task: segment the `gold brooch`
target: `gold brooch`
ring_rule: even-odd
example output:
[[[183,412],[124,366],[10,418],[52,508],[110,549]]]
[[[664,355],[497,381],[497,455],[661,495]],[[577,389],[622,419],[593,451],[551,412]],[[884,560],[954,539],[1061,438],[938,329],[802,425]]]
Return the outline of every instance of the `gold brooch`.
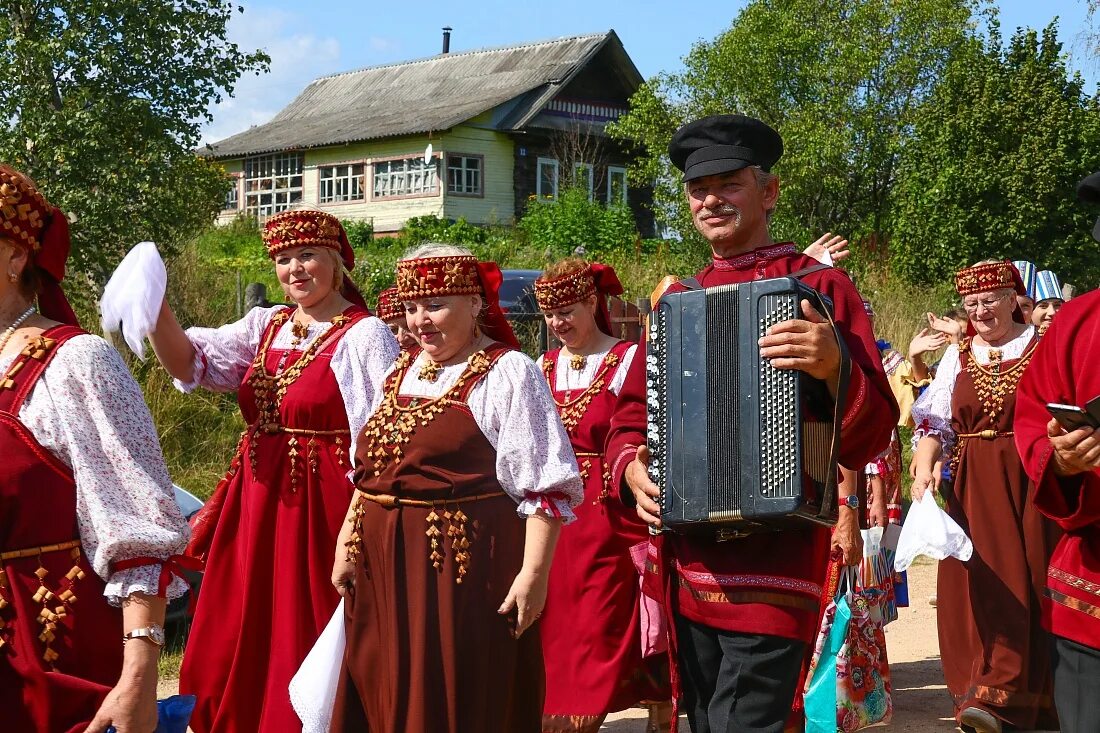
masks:
[[[587,359],[585,355],[575,354],[570,357],[570,367],[574,370],[580,371],[584,369]]]
[[[435,383],[442,368],[440,364],[428,358],[418,371],[418,376],[421,381]]]

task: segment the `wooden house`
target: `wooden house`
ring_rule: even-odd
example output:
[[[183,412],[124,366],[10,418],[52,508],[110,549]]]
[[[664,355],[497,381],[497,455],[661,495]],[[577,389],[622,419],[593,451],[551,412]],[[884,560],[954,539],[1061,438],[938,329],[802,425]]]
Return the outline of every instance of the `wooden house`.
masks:
[[[613,30],[606,33],[457,53],[446,52],[449,37],[445,34],[444,53],[429,58],[326,76],[315,80],[269,122],[204,147],[198,153],[222,163],[237,180],[220,218],[227,221],[242,211],[261,218],[298,205],[314,206],[346,219],[370,220],[378,233],[396,232],[411,217],[431,215],[478,224],[510,224],[522,215],[530,196],[553,197],[570,181],[588,189],[593,200],[629,202],[644,235],[652,235],[651,190],[627,186],[626,171],[630,161],[623,147],[605,136],[604,126],[624,113],[642,78]]]

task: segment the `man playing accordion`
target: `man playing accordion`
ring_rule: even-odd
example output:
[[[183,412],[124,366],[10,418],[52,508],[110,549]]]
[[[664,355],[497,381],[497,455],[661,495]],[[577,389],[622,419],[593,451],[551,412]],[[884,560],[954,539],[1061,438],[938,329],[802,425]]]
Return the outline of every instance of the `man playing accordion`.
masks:
[[[758,533],[720,543],[711,535],[660,534],[653,543],[646,571],[646,592],[665,602],[673,645],[674,679],[678,678],[691,728],[696,733],[778,733],[787,727],[803,662],[817,629],[831,539],[827,529],[809,524],[804,528]],[[668,149],[671,160],[684,174],[684,188],[696,228],[711,245],[713,261],[695,277],[704,288],[791,275],[817,264],[790,243],[773,243],[768,225],[779,194],[779,181],[770,171],[782,153],[782,138],[764,122],[740,115],[718,115],[690,122],[675,133]],[[852,359],[848,387],[842,406],[840,464],[862,468],[886,447],[899,414],[879,359],[872,328],[854,284],[841,270],[825,268],[806,274],[801,281],[833,301],[834,321]],[[645,360],[635,358],[619,399],[605,450],[615,482],[649,525],[660,526],[659,491],[647,474]],[[777,323],[760,341],[760,357],[779,369],[796,369],[825,382],[834,396],[840,382],[843,355],[832,325],[804,299],[801,304],[803,318]],[[833,544],[853,563],[861,556],[856,503],[843,498]]]

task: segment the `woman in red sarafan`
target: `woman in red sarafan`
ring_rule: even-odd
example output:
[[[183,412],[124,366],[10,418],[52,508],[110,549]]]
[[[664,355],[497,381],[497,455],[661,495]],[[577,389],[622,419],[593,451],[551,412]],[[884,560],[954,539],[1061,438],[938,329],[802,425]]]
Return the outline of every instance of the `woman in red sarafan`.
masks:
[[[419,348],[402,353],[385,382],[383,401],[359,435],[354,478],[356,488],[331,574],[345,598],[346,655],[330,731],[356,733],[538,733],[543,701],[544,675],[538,618],[545,602],[548,574],[560,525],[571,520],[583,493],[575,460],[545,384],[533,361],[522,354],[498,303],[500,269],[452,246],[424,245],[397,264],[398,291]]]
[[[602,451],[617,397],[638,345],[614,338],[605,297],[623,293],[613,268],[571,257],[550,266],[535,284],[535,295],[550,330],[563,345],[538,359],[577,457],[585,487],[585,499],[575,511],[579,520],[560,540],[550,576],[549,593],[542,624],[547,691],[543,717],[543,733],[585,733],[598,730],[607,714],[644,702],[668,701],[667,659],[664,653],[644,658],[640,637],[640,586],[630,547],[650,541],[647,526],[614,493]],[[670,706],[651,705],[650,728],[655,731],[671,712]]]
[[[983,733],[998,733],[1007,726],[1025,729],[1056,729],[1048,654],[1049,640],[1041,625],[1041,603],[1047,566],[1058,531],[1029,501],[1030,482],[1014,442],[1013,422],[1017,386],[1039,343],[1033,326],[1025,324],[1015,296],[1024,291],[1018,272],[1012,263],[989,260],[957,273],[955,283],[969,318],[968,338],[947,348],[933,382],[913,407],[916,475],[912,491],[916,499],[935,486],[934,465],[943,453],[952,466],[953,484],[943,486],[946,509],[973,541],[973,557],[965,562],[950,557],[939,564],[937,614],[945,681],[954,701],[956,721]]]
[[[23,733],[100,733],[112,724],[123,731],[152,730],[156,725],[156,682],[166,600],[183,594],[187,585],[173,576],[189,533],[175,500],[152,419],[139,389],[117,353],[104,340],[81,331],[60,287],[70,246],[66,216],[46,201],[29,177],[0,164],[0,389],[0,437],[5,465],[0,480],[0,728]]]
[[[197,733],[277,733],[302,731],[287,694],[289,682],[335,609],[339,599],[329,580],[333,547],[352,491],[346,479],[355,449],[354,438],[377,403],[383,377],[399,350],[387,327],[367,311],[346,275],[355,259],[339,220],[320,211],[294,210],[274,215],[264,224],[263,240],[286,296],[296,305],[253,309],[240,321],[218,328],[180,328],[166,302],[151,339],[158,358],[185,393],[199,386],[216,391],[238,390],[238,402],[247,426],[225,477],[196,520],[189,553],[206,560],[205,576],[181,671],[180,691],[199,697],[190,727]]]

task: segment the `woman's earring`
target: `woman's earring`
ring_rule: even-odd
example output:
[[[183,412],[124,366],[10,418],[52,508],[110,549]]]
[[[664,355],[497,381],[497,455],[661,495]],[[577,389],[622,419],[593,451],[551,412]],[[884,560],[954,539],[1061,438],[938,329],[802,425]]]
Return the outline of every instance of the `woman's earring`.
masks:
[[[9,281],[13,283],[14,283],[18,280],[18,276],[14,273],[9,273]]]

